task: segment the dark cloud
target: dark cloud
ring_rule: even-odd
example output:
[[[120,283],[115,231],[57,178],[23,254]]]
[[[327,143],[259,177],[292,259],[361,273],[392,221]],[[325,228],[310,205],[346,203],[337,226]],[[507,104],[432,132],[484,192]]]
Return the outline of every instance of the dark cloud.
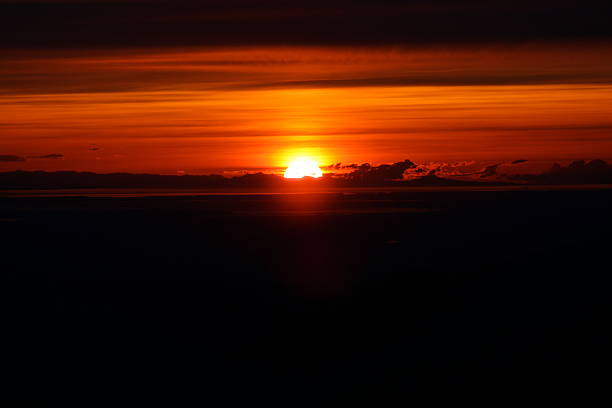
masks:
[[[455,174],[458,176],[473,176],[477,175],[481,178],[491,178],[500,176],[501,177],[505,177],[505,175],[500,175],[498,172],[499,168],[504,165],[513,165],[523,163],[529,160],[520,159],[519,160],[515,160],[511,162],[503,162],[487,166],[482,170],[477,172],[460,174]]]
[[[341,163],[337,163],[327,166],[322,167],[327,170],[335,170],[354,169],[359,169],[364,164],[354,164],[356,163],[346,165]],[[369,167],[369,164],[365,164],[368,165]]]
[[[465,162],[449,163],[439,162],[420,164],[416,164],[409,160],[389,165],[371,166],[367,164],[363,164],[355,171],[337,176],[340,185],[361,186],[403,185],[408,186],[463,186],[508,184],[495,180],[480,181],[475,179],[462,180],[454,178],[465,175],[465,169],[474,166],[475,162]],[[486,169],[472,174],[482,174],[487,171],[493,173],[498,165],[493,165]]]
[[[342,163],[334,163],[336,164],[327,165],[329,166],[324,166],[323,169],[330,170],[337,170],[342,168]]]
[[[0,162],[23,162],[27,159],[63,159],[65,155],[61,154],[53,153],[55,154],[50,154],[38,156],[31,156],[23,157],[15,155],[0,155]]]
[[[591,161],[579,160],[573,162],[566,166],[562,166],[556,163],[547,171],[542,174],[532,174],[507,176],[508,180],[519,181],[535,184],[612,184],[612,165],[602,160],[593,160]]]
[[[492,165],[485,167],[485,169],[480,172],[473,174],[479,174],[481,179],[482,178],[490,178],[494,177],[499,176],[498,171],[499,167],[503,165],[508,164],[513,165],[523,163],[528,161],[520,158],[519,160],[515,160],[509,163],[503,162]]]
[[[497,169],[504,163],[499,163],[497,164],[492,165],[485,167],[485,168],[480,174],[480,178],[492,177],[496,175],[497,173]]]
[[[467,175],[480,174],[480,172],[476,172],[474,168],[476,162],[462,161],[464,162],[433,162],[421,163],[412,168],[408,169],[404,172],[404,180],[412,180],[420,178],[427,175],[431,176],[450,177],[458,177]]]
[[[478,168],[478,163],[471,161],[467,161],[451,163],[443,162],[434,162],[418,164],[416,167],[409,169],[404,173],[404,179],[409,180],[421,177],[425,175],[442,177],[443,178],[463,178],[467,177],[478,178],[504,178],[505,174],[500,174],[498,170],[503,166],[510,165],[514,165],[526,162],[528,160],[520,159],[509,162],[502,162]]]
[[[449,1],[352,0],[300,1],[262,0],[212,0],[204,1],[188,0],[76,1],[65,0],[7,1],[0,1],[0,22],[6,35],[0,37],[0,47],[15,48],[75,47],[79,48],[92,47],[109,48],[143,46],[240,45],[270,44],[299,45],[372,45],[401,44],[414,46],[436,44],[517,42],[535,40],[608,39],[612,38],[612,27],[609,23],[612,7],[609,1],[598,0],[538,1],[516,0],[487,1],[481,0]]]
[[[363,165],[357,170],[343,176],[348,180],[360,180],[359,176],[363,173],[362,179],[368,182],[383,183],[392,180],[398,180],[395,173],[389,170],[404,168],[404,178],[409,183],[425,185],[442,185],[448,182],[457,181],[456,176],[468,183],[469,181],[460,177],[472,177],[472,183],[484,178],[491,182],[506,183],[548,184],[566,185],[579,184],[612,184],[612,165],[602,160],[593,160],[589,161],[581,160],[575,161],[566,166],[562,166],[556,163],[546,172],[539,174],[508,175],[499,172],[500,167],[506,165],[514,165],[524,163],[529,160],[521,159],[510,162],[503,162],[490,165],[479,171],[465,171],[475,164],[471,162],[415,164],[408,160],[390,165],[371,167],[367,164]]]
[[[13,155],[0,155],[0,162],[21,162],[25,161],[25,158],[19,156]]]
[[[395,180],[402,180],[405,171],[417,167],[411,160],[404,160],[404,161],[391,164],[385,164],[377,166],[372,166],[368,163],[361,164],[358,168],[351,172],[344,175],[344,179],[353,182],[366,185],[373,184],[383,183]]]
[[[53,153],[55,154],[51,154],[36,156],[28,156],[28,158],[37,159],[63,159],[65,155],[61,154]]]
[[[220,175],[169,175],[120,173],[100,174],[89,172],[61,171],[56,172],[36,171],[16,171],[12,172],[0,172],[0,185],[7,189],[14,188],[119,188],[142,188],[205,187],[272,187],[282,185],[284,180],[281,176],[261,173],[249,174],[231,178],[226,178]]]

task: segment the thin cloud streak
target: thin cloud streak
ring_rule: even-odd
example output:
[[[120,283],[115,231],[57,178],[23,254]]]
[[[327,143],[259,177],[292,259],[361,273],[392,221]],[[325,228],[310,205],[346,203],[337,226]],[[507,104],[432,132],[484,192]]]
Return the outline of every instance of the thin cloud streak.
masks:
[[[164,91],[206,91],[314,88],[422,86],[473,86],[563,84],[612,84],[612,45],[577,43],[560,46],[536,44],[504,48],[482,48],[478,50],[422,50],[406,48],[349,48],[283,47],[263,48],[161,50],[155,51],[135,50],[116,52],[20,52],[6,55],[0,63],[0,94],[7,95]]]

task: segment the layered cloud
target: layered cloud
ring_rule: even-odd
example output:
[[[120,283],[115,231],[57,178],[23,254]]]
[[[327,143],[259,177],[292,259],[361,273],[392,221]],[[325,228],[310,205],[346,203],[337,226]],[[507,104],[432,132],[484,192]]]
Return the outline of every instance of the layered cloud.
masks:
[[[589,161],[581,160],[577,160],[565,166],[556,163],[546,172],[539,174],[524,174],[509,176],[506,178],[511,181],[517,181],[535,184],[612,184],[612,165],[602,160],[593,160]]]
[[[524,86],[551,85],[603,85],[612,83],[612,44],[578,42],[561,44],[534,43],[502,47],[487,46],[461,49],[393,47],[299,47],[201,48],[175,49],[170,48],[101,50],[5,50],[0,65],[0,95],[145,92],[174,90],[173,94],[163,95],[167,99],[174,100],[180,91],[236,92],[245,91],[370,88]],[[140,93],[139,100],[148,98]],[[488,124],[494,130],[496,124]]]
[[[50,159],[54,160],[63,159],[65,155],[61,154],[54,153],[54,154],[41,155],[37,156],[28,156],[24,157],[16,155],[6,154],[0,156],[0,162],[24,162],[28,159]]]
[[[55,159],[53,160],[63,159],[64,157],[64,155],[63,154],[53,153],[54,154],[50,154],[35,156],[29,156],[26,158],[33,159]]]
[[[0,162],[24,162],[25,160],[25,158],[20,156],[14,155],[0,155]]]

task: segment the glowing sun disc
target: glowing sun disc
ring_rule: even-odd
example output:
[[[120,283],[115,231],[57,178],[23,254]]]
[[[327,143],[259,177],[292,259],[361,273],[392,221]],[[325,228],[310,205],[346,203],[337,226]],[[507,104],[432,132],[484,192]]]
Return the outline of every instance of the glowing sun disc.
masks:
[[[316,161],[308,158],[297,158],[290,163],[284,174],[284,178],[290,178],[294,179],[297,178],[310,177],[317,178],[322,177],[322,171],[319,167]]]

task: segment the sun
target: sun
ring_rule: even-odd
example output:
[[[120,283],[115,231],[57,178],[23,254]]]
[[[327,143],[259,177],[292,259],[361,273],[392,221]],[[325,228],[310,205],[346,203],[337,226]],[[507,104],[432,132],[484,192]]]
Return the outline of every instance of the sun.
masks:
[[[284,178],[296,179],[297,178],[310,177],[317,178],[322,177],[322,171],[315,160],[305,157],[301,157],[293,160],[289,165],[286,170],[284,174]]]

